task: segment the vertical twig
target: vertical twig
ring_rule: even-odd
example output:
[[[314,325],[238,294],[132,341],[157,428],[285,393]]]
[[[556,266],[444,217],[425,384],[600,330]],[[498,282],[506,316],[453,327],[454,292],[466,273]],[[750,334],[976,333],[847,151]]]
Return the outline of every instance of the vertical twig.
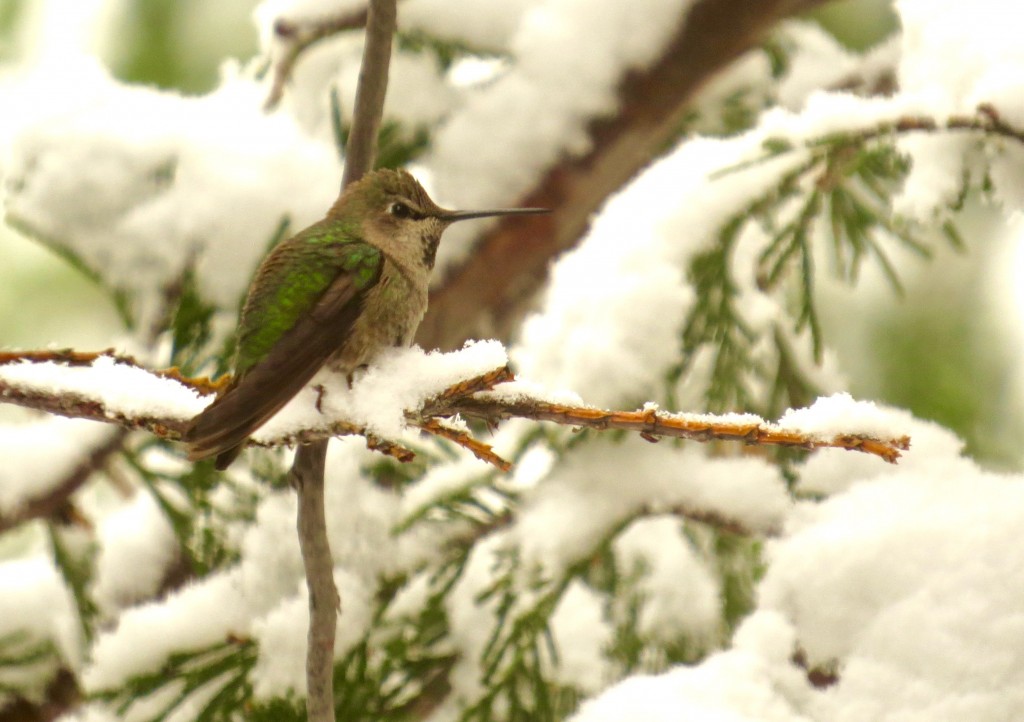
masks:
[[[333,579],[333,563],[327,535],[324,501],[324,469],[328,442],[324,440],[299,447],[291,471],[291,480],[297,492],[298,501],[297,526],[309,597],[309,621],[306,669],[307,677],[307,719],[311,722],[334,722],[333,667],[333,652],[340,598]]]
[[[307,658],[307,717],[310,722],[334,722],[333,653],[338,612],[341,602],[333,578],[333,562],[328,542],[324,506],[324,470],[328,442],[324,440],[299,447],[290,474],[290,480],[298,495],[297,527],[309,593],[310,616]],[[372,168],[386,91],[392,41],[396,26],[396,0],[369,0],[364,52],[357,89],[352,128],[347,146],[342,188],[358,179]]]
[[[372,169],[382,117],[388,79],[392,42],[397,24],[396,0],[371,0],[367,19],[364,52],[356,92],[352,126],[347,146],[342,188],[355,181]]]
[[[264,105],[264,111],[271,111],[277,106],[283,96],[285,87],[300,56],[313,45],[322,40],[351,29],[362,27],[366,22],[367,8],[344,10],[335,15],[331,15],[306,22],[291,22],[284,18],[279,18],[274,25],[274,33],[282,47],[279,54],[275,52],[273,65],[271,69],[272,76],[271,87]]]

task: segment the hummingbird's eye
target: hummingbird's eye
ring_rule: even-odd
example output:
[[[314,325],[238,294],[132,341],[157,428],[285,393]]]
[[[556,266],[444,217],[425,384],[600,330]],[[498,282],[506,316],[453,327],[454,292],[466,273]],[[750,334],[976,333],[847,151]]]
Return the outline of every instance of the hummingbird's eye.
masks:
[[[402,219],[414,218],[418,216],[409,206],[401,202],[392,202],[388,208],[388,212],[394,217]]]

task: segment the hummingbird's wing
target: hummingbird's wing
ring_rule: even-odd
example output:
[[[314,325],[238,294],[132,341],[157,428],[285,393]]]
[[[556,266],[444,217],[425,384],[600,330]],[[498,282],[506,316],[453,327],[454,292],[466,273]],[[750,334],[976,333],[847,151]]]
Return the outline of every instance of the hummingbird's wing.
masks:
[[[311,275],[322,275],[325,268],[333,265],[333,277],[320,295],[312,294],[314,300],[297,314],[294,306],[280,310],[281,287],[287,292],[287,281],[281,282],[253,301],[248,301],[243,316],[238,369],[232,387],[192,421],[183,438],[189,445],[189,459],[196,460],[225,453],[244,443],[245,439],[268,420],[299,392],[338,349],[361,313],[366,294],[379,279],[384,259],[378,249],[367,244],[352,243],[354,254],[326,259]],[[274,313],[290,313],[295,317],[287,331],[274,335],[250,331],[263,310],[269,313],[272,305]],[[269,346],[257,362],[247,362],[261,343]],[[308,283],[310,274],[304,274],[303,282]]]

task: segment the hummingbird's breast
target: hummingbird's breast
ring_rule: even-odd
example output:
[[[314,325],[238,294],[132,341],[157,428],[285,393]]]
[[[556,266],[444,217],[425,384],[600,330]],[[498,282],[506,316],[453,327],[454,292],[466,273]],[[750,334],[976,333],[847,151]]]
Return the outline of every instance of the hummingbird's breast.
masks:
[[[345,373],[349,373],[368,363],[384,348],[410,345],[427,308],[427,290],[425,284],[416,284],[391,261],[386,258],[379,282],[367,292],[362,313],[353,326],[352,331],[330,362],[333,367]]]

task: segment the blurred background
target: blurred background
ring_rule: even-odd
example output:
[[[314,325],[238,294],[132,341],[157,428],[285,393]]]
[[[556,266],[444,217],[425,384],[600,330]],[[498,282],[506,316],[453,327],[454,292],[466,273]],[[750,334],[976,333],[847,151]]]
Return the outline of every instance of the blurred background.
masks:
[[[1020,439],[1024,426],[1024,392],[1017,369],[1024,350],[1021,269],[1024,263],[1017,241],[1021,236],[992,221],[997,210],[975,203],[964,213],[959,227],[968,247],[963,253],[940,247],[931,261],[907,256],[900,267],[906,291],[901,298],[869,265],[855,288],[825,281],[827,274],[819,274],[826,336],[855,396],[894,404],[953,429],[966,441],[968,452],[992,469],[1024,468]],[[259,0],[0,0],[0,104],[3,108],[3,77],[47,56],[82,50],[98,56],[118,79],[199,95],[215,87],[224,62],[251,60],[259,48],[251,15]],[[0,348],[73,347],[89,351],[117,344],[121,328],[112,304],[93,284],[52,253],[6,228],[0,229]],[[898,30],[896,18],[889,0],[845,0],[827,5],[812,17],[850,48],[865,50]]]

